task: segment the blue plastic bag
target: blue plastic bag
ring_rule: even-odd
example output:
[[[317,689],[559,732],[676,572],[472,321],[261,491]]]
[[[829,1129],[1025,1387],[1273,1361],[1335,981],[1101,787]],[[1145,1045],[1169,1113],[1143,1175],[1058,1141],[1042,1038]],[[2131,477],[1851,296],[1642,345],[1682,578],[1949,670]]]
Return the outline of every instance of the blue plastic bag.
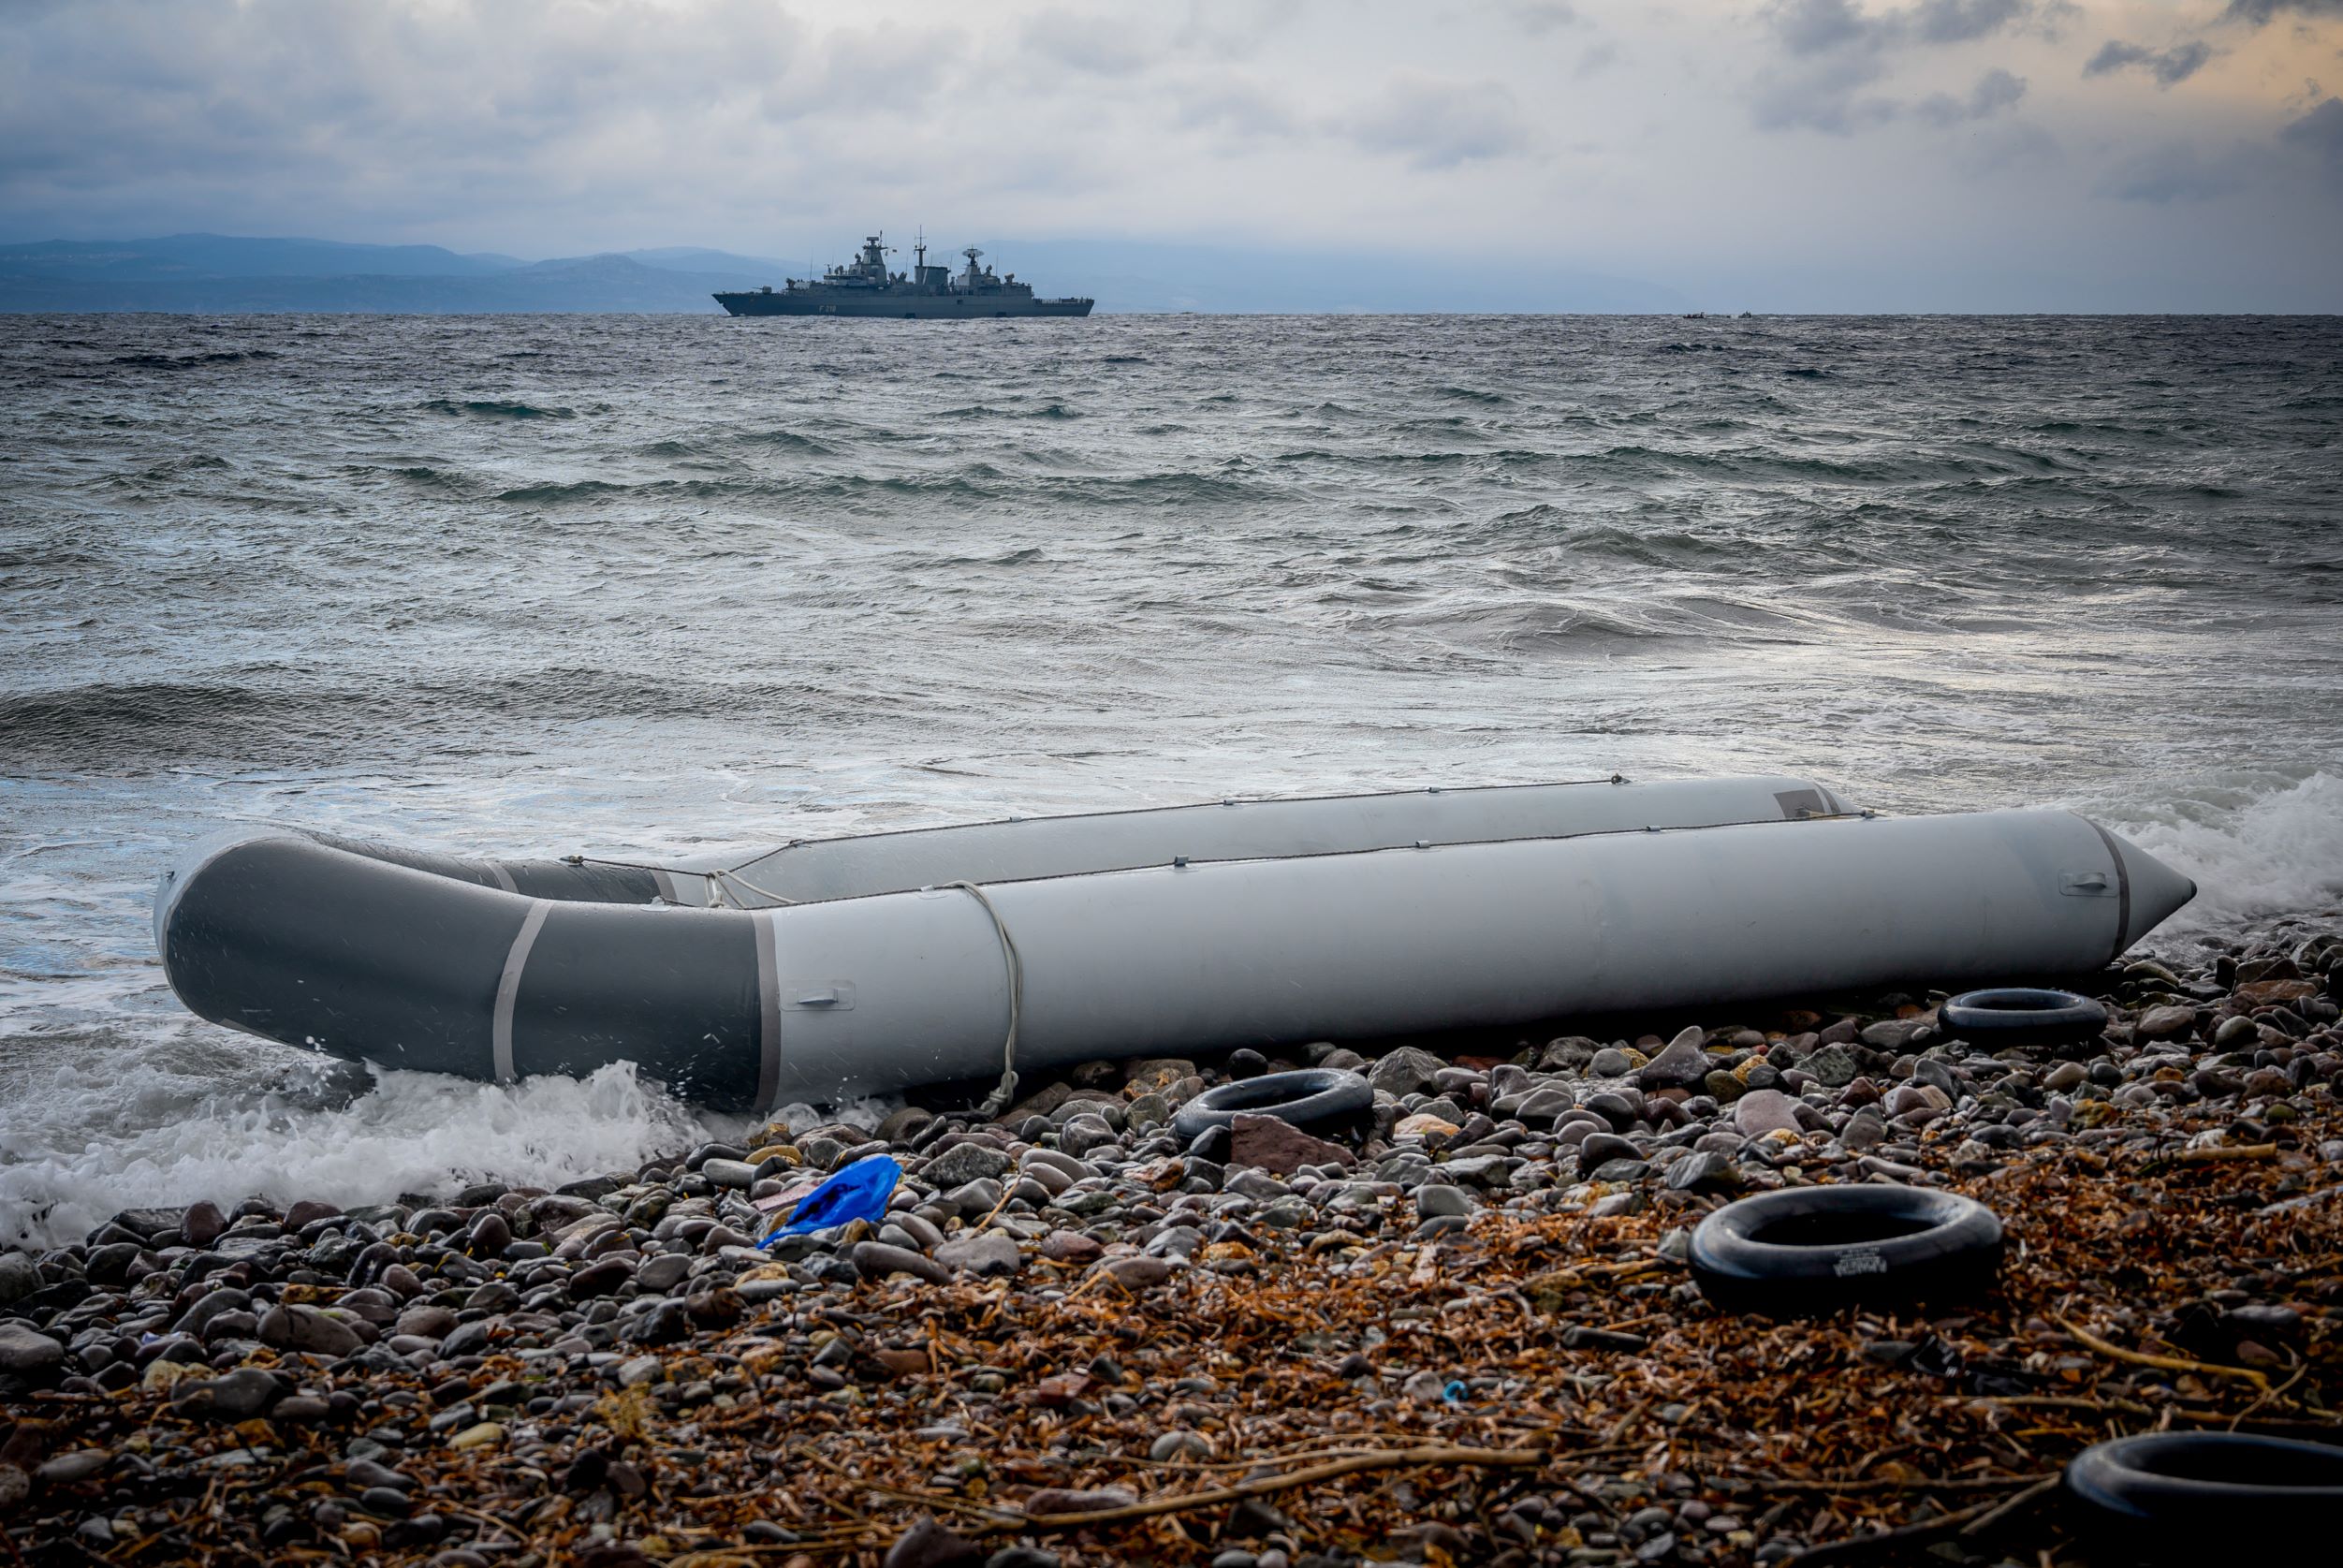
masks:
[[[901,1165],[890,1156],[872,1154],[840,1170],[797,1204],[788,1223],[773,1231],[760,1245],[769,1247],[783,1237],[846,1224],[857,1220],[880,1221],[902,1174]]]

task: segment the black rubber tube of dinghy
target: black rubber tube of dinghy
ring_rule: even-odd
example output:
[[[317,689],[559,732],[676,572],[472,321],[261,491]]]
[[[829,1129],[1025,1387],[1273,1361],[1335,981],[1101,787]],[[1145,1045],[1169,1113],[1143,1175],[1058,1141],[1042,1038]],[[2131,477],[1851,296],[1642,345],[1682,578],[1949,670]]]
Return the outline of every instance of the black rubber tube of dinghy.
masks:
[[[287,832],[235,842],[175,871],[157,897],[156,941],[172,989],[198,1016],[275,1040],[378,1065],[487,1079],[540,1073],[581,1075],[623,1060],[696,1102],[748,1107],[763,1093],[779,1026],[759,951],[759,916],[742,912],[564,901],[520,896]]]
[[[2063,1487],[2085,1537],[2121,1546],[2132,1559],[2152,1561],[2204,1561],[2200,1554],[2250,1538],[2273,1561],[2315,1561],[2288,1550],[2323,1541],[2331,1555],[2336,1520],[2343,1516],[2343,1447],[2243,1433],[2168,1431],[2123,1438],[2093,1445],[2069,1462]]]
[[[1328,1068],[1307,1068],[1290,1072],[1263,1075],[1209,1089],[1182,1105],[1175,1116],[1172,1129],[1179,1139],[1192,1140],[1212,1127],[1229,1126],[1238,1114],[1272,1115],[1297,1127],[1317,1126],[1360,1115],[1371,1106],[1374,1093],[1369,1080],[1358,1073]]]
[[[1940,1032],[1992,1049],[2018,1046],[2030,1047],[2075,1044],[2098,1038],[2109,1018],[2101,1004],[2073,992],[2044,989],[2002,988],[1970,991],[1951,998],[1938,1008]]]
[[[1901,1185],[1867,1184],[1787,1188],[1738,1200],[1709,1214],[1693,1232],[1689,1262],[1702,1293],[1723,1309],[1783,1315],[1827,1312],[1848,1305],[1957,1297],[1987,1288],[1997,1272],[2002,1246],[2001,1223],[1988,1209],[1960,1194]]]

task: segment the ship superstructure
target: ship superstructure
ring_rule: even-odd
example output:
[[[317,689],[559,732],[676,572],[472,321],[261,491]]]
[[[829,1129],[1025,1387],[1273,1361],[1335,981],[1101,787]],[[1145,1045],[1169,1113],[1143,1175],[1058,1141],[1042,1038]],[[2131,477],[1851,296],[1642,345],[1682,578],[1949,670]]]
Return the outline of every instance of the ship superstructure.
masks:
[[[909,273],[890,271],[886,257],[895,252],[876,234],[868,236],[857,259],[828,268],[819,279],[787,279],[783,288],[717,293],[713,297],[732,315],[827,315],[915,319],[974,319],[1035,316],[1088,316],[1095,301],[1088,297],[1038,299],[1032,286],[979,263],[984,253],[974,245],[962,249],[967,270],[957,274],[944,265],[929,265],[923,234],[915,244],[915,265]]]

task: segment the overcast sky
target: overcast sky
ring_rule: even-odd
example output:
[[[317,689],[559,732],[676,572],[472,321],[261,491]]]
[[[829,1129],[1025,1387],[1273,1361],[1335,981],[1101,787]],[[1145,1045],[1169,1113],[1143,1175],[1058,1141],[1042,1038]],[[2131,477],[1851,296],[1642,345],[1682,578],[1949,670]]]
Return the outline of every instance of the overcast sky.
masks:
[[[1564,267],[1657,281],[1716,307],[2343,309],[2343,0],[1301,0],[907,4],[871,0],[11,0],[0,8],[0,239],[130,237],[189,230],[436,243],[534,257],[675,243],[837,258],[868,228],[978,238],[1164,239],[1266,249],[1481,254],[1491,268]]]

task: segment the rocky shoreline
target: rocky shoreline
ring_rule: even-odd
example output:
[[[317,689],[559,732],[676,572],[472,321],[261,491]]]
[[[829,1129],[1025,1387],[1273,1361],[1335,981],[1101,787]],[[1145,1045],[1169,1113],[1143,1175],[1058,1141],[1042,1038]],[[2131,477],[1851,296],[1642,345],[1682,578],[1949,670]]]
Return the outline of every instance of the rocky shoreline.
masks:
[[[1984,1048],[1940,1033],[1930,995],[1843,999],[1642,1036],[1523,1041],[1507,1054],[1444,1058],[1419,1048],[1083,1065],[992,1122],[907,1108],[872,1133],[837,1125],[703,1148],[552,1192],[497,1184],[348,1212],[319,1203],[129,1210],[70,1248],[0,1254],[0,1528],[22,1562],[305,1561],[558,1564],[1203,1562],[1246,1568],[1382,1561],[1576,1564],[2028,1561],[2068,1539],[2051,1478],[2087,1443],[2161,1424],[2326,1435],[2343,1398],[2343,935],[2292,921],[2193,972],[2137,960],[2099,979],[2112,1019],[2102,1039],[2058,1051]],[[1715,1312],[1681,1267],[1691,1224],[1736,1194],[1823,1180],[1925,1183],[1969,1193],[2001,1214],[2011,1240],[2000,1286],[1959,1310],[1779,1323]],[[1359,1069],[1377,1089],[1372,1121],[1325,1138],[1259,1118],[1187,1143],[1168,1128],[1177,1106],[1212,1083],[1303,1063]],[[755,1243],[821,1174],[883,1151],[907,1170],[885,1223]]]

